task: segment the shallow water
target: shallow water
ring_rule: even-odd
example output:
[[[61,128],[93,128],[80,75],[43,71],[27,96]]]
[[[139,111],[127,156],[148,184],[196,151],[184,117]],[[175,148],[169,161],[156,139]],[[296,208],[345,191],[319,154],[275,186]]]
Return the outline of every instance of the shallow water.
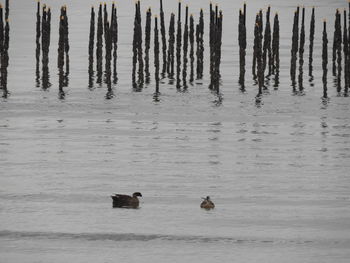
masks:
[[[223,58],[221,67],[222,85],[219,94],[210,92],[206,61],[204,80],[188,88],[187,92],[181,93],[165,79],[161,85],[159,101],[153,101],[154,82],[140,92],[133,92],[131,85],[131,52],[133,16],[133,1],[120,1],[118,10],[120,31],[118,71],[119,82],[114,88],[115,97],[109,101],[104,98],[108,89],[104,86],[88,90],[87,53],[90,7],[95,1],[74,0],[69,3],[71,74],[64,101],[58,98],[58,79],[56,70],[58,10],[63,1],[46,1],[53,9],[52,40],[50,55],[50,88],[45,91],[35,85],[35,2],[11,1],[11,28],[9,84],[10,97],[0,101],[0,262],[137,262],[298,262],[348,262],[350,255],[350,179],[348,173],[350,166],[350,99],[338,95],[329,70],[328,86],[330,99],[328,103],[322,102],[321,41],[322,18],[329,19],[328,33],[331,44],[335,9],[345,7],[347,3],[339,0],[303,1],[306,7],[316,6],[316,21],[314,81],[310,83],[307,76],[307,58],[305,62],[304,96],[293,96],[289,75],[292,13],[299,1],[248,1],[248,41],[246,93],[240,91],[238,81],[237,16],[241,1],[218,1],[224,12]],[[277,90],[270,85],[261,105],[255,105],[256,88],[250,74],[252,49],[251,43],[255,12],[269,4],[280,14],[281,34],[281,61],[280,84]],[[114,193],[131,193],[139,190],[143,195],[140,209],[112,209],[110,195]],[[217,205],[213,211],[202,211],[199,207],[201,197],[209,194]],[[195,0],[186,2],[197,16],[200,7],[204,7],[207,16],[209,2]],[[166,15],[176,10],[177,1],[164,1]],[[158,1],[142,1],[142,10],[150,6],[157,10]],[[310,7],[307,11],[306,30],[308,36]],[[305,58],[309,55],[307,36]]]

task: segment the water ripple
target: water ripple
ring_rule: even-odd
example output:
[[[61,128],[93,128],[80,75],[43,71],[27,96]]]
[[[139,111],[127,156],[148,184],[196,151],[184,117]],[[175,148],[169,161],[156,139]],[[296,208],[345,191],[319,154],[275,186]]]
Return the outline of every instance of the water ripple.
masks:
[[[171,235],[149,234],[121,233],[75,233],[53,232],[36,232],[14,231],[9,231],[5,230],[0,232],[0,238],[14,240],[22,239],[53,240],[65,240],[69,239],[73,240],[96,241],[108,241],[121,242],[134,241],[141,242],[156,241],[158,240],[163,241],[176,242],[178,241],[196,243],[215,243],[248,244],[269,244],[273,245],[282,244],[291,244],[298,245],[315,244],[332,245],[341,243],[346,245],[350,244],[350,240],[346,239],[341,240],[335,239],[311,240],[305,239],[282,239],[270,238],[272,239],[264,238],[250,238],[215,236],[205,236],[183,235]]]

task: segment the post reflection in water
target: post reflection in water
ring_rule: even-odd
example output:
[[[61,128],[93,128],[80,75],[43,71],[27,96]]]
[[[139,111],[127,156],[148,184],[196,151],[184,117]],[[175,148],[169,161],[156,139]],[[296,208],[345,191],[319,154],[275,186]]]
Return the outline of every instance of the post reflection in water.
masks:
[[[39,61],[36,61],[35,79],[35,85],[38,89],[39,88],[41,87],[41,83],[40,79],[41,81],[40,70],[40,65]]]
[[[223,102],[223,95],[220,91],[220,89],[218,86],[217,88],[212,90],[211,92],[215,97],[216,98],[212,101],[214,106],[217,107],[222,106]]]
[[[51,87],[50,76],[49,69],[48,65],[43,65],[42,83],[42,89],[45,90],[46,90]]]
[[[58,96],[60,100],[64,100],[65,98],[65,91],[63,89],[65,86],[65,74],[62,68],[59,68],[59,75],[58,73],[59,81],[59,91]]]

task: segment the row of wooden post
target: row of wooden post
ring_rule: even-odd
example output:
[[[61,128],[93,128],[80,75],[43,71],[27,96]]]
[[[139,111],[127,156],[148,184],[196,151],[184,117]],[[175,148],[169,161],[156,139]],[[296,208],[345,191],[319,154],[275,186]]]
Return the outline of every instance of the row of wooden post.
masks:
[[[108,90],[105,98],[109,99],[114,96],[112,87],[112,83],[116,84],[118,79],[117,74],[117,60],[118,38],[118,26],[117,9],[114,1],[112,4],[110,19],[109,17],[106,3],[99,5],[97,19],[97,26],[96,23],[95,12],[94,7],[91,7],[90,18],[89,48],[88,52],[89,54],[89,87],[91,90],[94,86],[94,72],[95,36],[96,34],[96,83],[100,85],[105,82]],[[105,49],[105,69],[103,72],[103,46]]]
[[[186,5],[185,14],[185,22],[182,29],[182,5],[179,1],[178,8],[177,28],[175,25],[175,14],[171,12],[168,34],[168,43],[166,39],[165,19],[162,0],[160,0],[160,19],[159,19],[162,48],[158,51],[162,53],[162,69],[159,68],[159,73],[162,79],[167,76],[171,84],[175,80],[177,89],[187,89],[187,79],[192,84],[195,78],[199,79],[203,78],[204,47],[204,25],[203,10],[200,11],[199,23],[195,25],[193,15],[189,13],[189,7]],[[151,23],[152,12],[150,8],[146,10],[145,41],[145,52],[144,61],[142,61],[143,46],[142,45],[142,31],[140,5],[140,1],[137,1],[135,5],[134,31],[133,42],[133,63],[132,80],[134,89],[141,90],[144,83],[149,84],[150,82],[149,57],[151,33]],[[197,64],[195,68],[195,54],[197,58]],[[190,68],[188,77],[187,73],[188,65]]]
[[[37,10],[36,17],[37,15],[36,28],[36,83],[37,87],[41,86],[44,90],[48,89],[51,85],[49,78],[49,54],[51,35],[51,9],[44,4],[42,7],[39,1],[37,3]],[[42,60],[41,58],[42,66],[42,79],[40,76],[40,60],[41,50],[42,52]],[[40,83],[40,78],[42,81]]]
[[[348,18],[347,16],[347,12],[344,8],[343,15],[343,28],[341,23],[342,17],[341,11],[337,9],[335,16],[334,33],[333,43],[332,62],[332,72],[336,79],[336,84],[338,93],[341,93],[342,89],[342,72],[343,68],[342,65],[344,65],[344,95],[348,97],[349,81],[350,74],[349,71],[349,42],[347,22]],[[342,63],[342,55],[344,55],[344,63]],[[350,9],[350,2],[349,4],[349,11]],[[349,19],[350,22],[350,16]]]
[[[257,81],[258,87],[258,93],[256,98],[257,102],[261,101],[261,97],[263,93],[263,90],[267,90],[267,87],[265,79],[268,81],[273,74],[274,76],[274,86],[276,89],[279,85],[279,77],[280,65],[279,50],[280,36],[279,17],[277,12],[275,15],[273,25],[273,30],[271,30],[270,15],[271,17],[271,7],[269,6],[266,13],[266,23],[264,28],[263,21],[263,11],[261,10],[256,14],[254,34],[254,43],[253,58],[252,69],[253,79]],[[244,92],[244,78],[240,77],[240,84]],[[241,15],[244,17],[240,19],[243,21],[245,20],[245,15]],[[244,70],[242,65],[241,70],[242,72]]]
[[[179,2],[178,9],[177,32],[175,38],[175,14],[171,14],[170,19],[168,44],[166,40],[165,19],[162,0],[160,0],[160,30],[158,30],[158,17],[154,21],[154,41],[156,93],[159,94],[159,80],[167,75],[171,81],[174,77],[176,60],[176,85],[178,89],[187,87],[187,68],[190,64],[189,82],[193,83],[195,76],[195,53],[197,58],[196,75],[197,79],[203,78],[204,28],[203,10],[200,11],[199,23],[195,26],[193,15],[189,15],[189,9],[186,5],[184,28],[182,27],[181,2]],[[272,32],[270,21],[271,8],[267,7],[265,27],[263,24],[263,10],[259,11],[256,17],[254,33],[254,46],[252,72],[257,82],[259,89],[257,98],[260,98],[271,75],[274,75],[275,87],[279,85],[279,16],[275,15]],[[117,58],[118,28],[116,7],[114,2],[112,6],[111,20],[108,19],[107,6],[100,4],[98,15],[96,38],[97,83],[102,83],[103,54],[103,41],[105,44],[105,72],[104,79],[111,94],[112,58],[114,67],[114,84],[117,80],[117,72],[116,68]],[[350,60],[350,27],[347,22],[350,17],[345,9],[343,13],[343,24],[341,11],[337,10],[335,17],[335,24],[332,60],[332,72],[336,78],[337,92],[342,92],[342,74],[344,71],[344,95],[348,97]],[[133,45],[133,67],[132,76],[134,88],[138,90],[143,87],[144,81],[150,84],[149,56],[151,37],[151,27],[152,13],[150,7],[146,13],[145,42],[145,56],[143,57],[142,27],[140,1],[135,4],[134,34]],[[290,75],[294,94],[303,94],[303,77],[305,40],[305,8],[298,7],[294,15],[292,38]],[[221,50],[222,40],[222,11],[210,4],[209,44],[210,50],[210,88],[215,89],[219,88],[220,78]],[[42,10],[38,2],[37,9],[36,55],[37,65],[37,72],[39,72],[40,53],[42,50],[43,89],[49,86],[48,75],[48,57],[50,42],[51,20],[51,10],[43,4]],[[68,84],[69,66],[69,39],[67,10],[65,6],[61,8],[59,32],[58,64],[60,80],[60,93],[64,95],[63,88]],[[3,8],[0,6],[0,17],[1,89],[6,90],[7,76],[9,31],[8,18],[9,8],[6,0],[7,6],[5,10],[5,26],[3,20]],[[239,12],[239,35],[238,39],[240,55],[240,70],[239,83],[244,91],[245,73],[245,61],[247,42],[246,27],[246,3]],[[89,87],[93,87],[93,73],[95,30],[95,13],[93,7],[91,11],[89,45]],[[310,27],[309,66],[309,77],[313,80],[313,52],[315,29],[315,9],[312,8]],[[327,72],[328,58],[326,57],[328,44],[326,28],[326,22],[324,22],[322,57],[324,92],[327,96]],[[297,63],[299,59],[299,75],[296,79]],[[162,55],[162,71],[160,67],[160,51]],[[161,36],[162,50],[158,38],[160,31]],[[299,90],[295,89],[298,83]],[[195,40],[197,47],[195,52]],[[136,82],[136,71],[138,76]]]
[[[336,79],[336,85],[338,94],[342,95],[342,79],[343,65],[344,67],[344,96],[348,96],[348,92],[350,81],[350,68],[349,64],[350,60],[350,53],[349,55],[350,45],[349,40],[350,32],[347,23],[348,19],[350,22],[350,16],[347,16],[347,11],[343,10],[343,27],[341,22],[342,18],[341,12],[337,9],[335,16],[332,59],[332,71],[333,75]],[[298,7],[294,15],[291,56],[291,65],[290,72],[293,90],[293,93],[303,95],[303,71],[304,59],[305,33],[305,8]],[[328,45],[327,24],[324,20],[323,27],[322,63],[323,73],[323,97],[327,99],[327,85]],[[315,28],[315,8],[312,8],[310,27],[309,63],[309,73],[310,81],[313,81],[313,52]],[[295,88],[297,83],[296,78],[297,62],[299,56],[299,61],[298,90]],[[300,13],[301,13],[300,34],[299,32],[299,28]],[[350,2],[349,4],[349,11],[350,9]],[[344,63],[342,60],[344,57]]]
[[[222,35],[223,15],[221,9],[220,12],[217,5],[213,9],[212,3],[210,3],[210,24],[209,33],[210,55],[210,75],[211,79],[209,88],[218,91],[221,76],[220,71],[221,57]]]
[[[349,9],[348,13],[344,8],[343,15],[343,20],[342,15],[339,9],[336,10],[334,28],[333,44],[332,53],[332,73],[335,78],[335,82],[337,89],[339,95],[349,96],[350,74],[350,25],[350,5],[349,1]],[[327,70],[328,60],[328,47],[327,26],[327,22],[324,20],[323,37],[322,59],[323,77],[322,76],[324,90],[323,93],[323,98],[326,99],[328,98],[327,91],[327,76],[328,68]],[[342,93],[342,77],[343,65],[344,67],[344,90]],[[345,58],[343,63],[342,58]],[[342,24],[342,19],[343,21],[343,27]]]

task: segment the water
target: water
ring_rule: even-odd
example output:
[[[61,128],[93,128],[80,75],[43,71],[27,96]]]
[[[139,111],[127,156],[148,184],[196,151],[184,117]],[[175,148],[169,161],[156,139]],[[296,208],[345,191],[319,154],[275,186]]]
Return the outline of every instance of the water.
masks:
[[[44,92],[35,82],[35,2],[18,0],[11,2],[11,30],[9,80],[8,87],[11,95],[0,102],[0,200],[0,262],[199,262],[348,262],[350,255],[350,179],[348,173],[350,166],[350,99],[338,96],[330,72],[328,82],[330,102],[322,103],[321,40],[322,18],[329,19],[328,33],[331,44],[335,7],[346,7],[346,1],[330,0],[302,2],[308,7],[316,5],[316,21],[314,81],[310,84],[306,74],[304,78],[305,96],[293,96],[289,75],[290,51],[293,10],[299,1],[248,1],[248,45],[246,93],[240,92],[238,82],[238,58],[237,37],[238,9],[243,3],[227,0],[219,1],[224,13],[223,60],[221,69],[223,84],[219,94],[209,92],[208,64],[206,60],[204,81],[188,88],[187,93],[180,93],[165,79],[160,87],[160,101],[153,101],[154,82],[140,92],[133,92],[131,85],[131,53],[133,14],[133,1],[119,2],[119,37],[118,85],[114,87],[115,97],[111,100],[105,100],[106,86],[88,89],[87,56],[90,5],[96,1],[73,0],[69,3],[71,75],[65,99],[59,100],[57,71],[58,9],[63,1],[46,1],[53,9],[52,40],[50,55],[50,81],[53,85]],[[269,3],[280,14],[281,34],[281,83],[277,90],[270,86],[261,105],[254,105],[257,88],[251,78],[252,33],[255,13]],[[140,209],[111,209],[112,201],[109,196],[114,193],[130,193],[140,191],[143,195]],[[205,7],[205,28],[208,24],[208,1],[188,1],[198,20],[198,8]],[[204,211],[199,208],[201,197],[210,194],[217,207],[212,211]],[[167,23],[170,11],[176,11],[177,1],[164,1]],[[153,11],[158,10],[158,1],[142,1],[142,10],[152,5]],[[311,10],[307,9],[306,32],[308,32]],[[208,51],[206,30],[206,57]]]

